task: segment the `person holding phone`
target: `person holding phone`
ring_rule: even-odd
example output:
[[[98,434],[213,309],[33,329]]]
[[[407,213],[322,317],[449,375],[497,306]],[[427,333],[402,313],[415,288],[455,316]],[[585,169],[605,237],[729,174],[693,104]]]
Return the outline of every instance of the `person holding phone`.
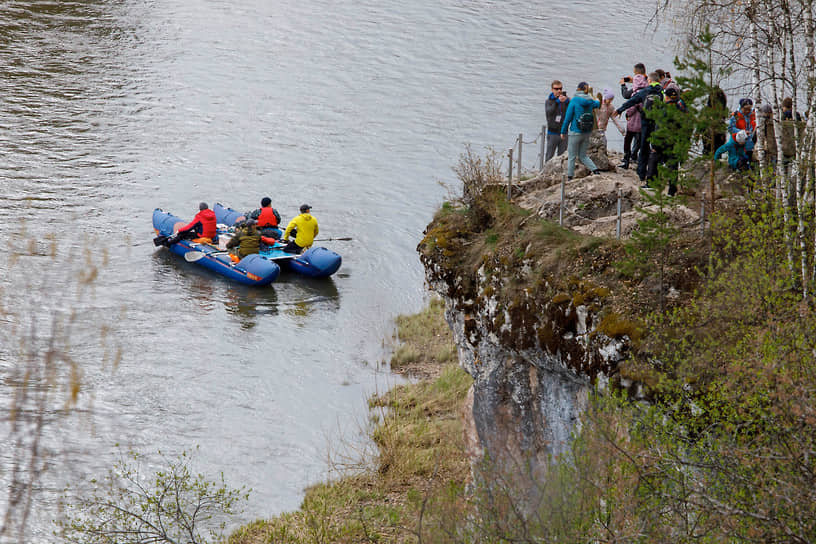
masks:
[[[561,156],[567,149],[567,141],[562,139],[560,135],[564,117],[569,104],[569,100],[561,82],[555,79],[551,84],[551,93],[545,103],[545,108],[547,123],[547,131],[545,161],[550,160],[556,153]]]
[[[624,137],[624,155],[623,160],[618,166],[619,168],[628,169],[630,162],[637,163],[640,146],[640,135],[642,124],[642,114],[639,106],[635,106],[626,110],[626,133]],[[621,92],[623,98],[628,100],[636,93],[647,86],[646,69],[644,63],[638,63],[633,66],[634,76],[625,76],[620,80]]]
[[[661,85],[664,91],[671,88],[677,91],[678,95],[682,94],[682,90],[679,85],[672,78],[670,72],[666,71],[662,69],[658,69],[654,71],[660,76]]]

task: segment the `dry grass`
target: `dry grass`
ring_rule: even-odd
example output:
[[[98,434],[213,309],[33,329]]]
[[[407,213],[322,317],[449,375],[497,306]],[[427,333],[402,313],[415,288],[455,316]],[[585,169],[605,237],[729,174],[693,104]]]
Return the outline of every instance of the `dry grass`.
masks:
[[[370,399],[372,415],[376,422],[370,434],[378,449],[377,458],[366,460],[372,470],[350,474],[336,481],[316,485],[308,489],[300,510],[284,514],[270,520],[258,520],[239,529],[230,536],[227,544],[297,543],[417,542],[416,534],[429,500],[443,493],[451,483],[464,482],[469,475],[469,464],[463,452],[463,430],[459,410],[473,380],[455,363],[455,351],[450,332],[443,318],[443,304],[434,300],[420,314],[398,317],[398,336],[402,344],[391,363],[405,373],[436,377],[413,384],[404,385]]]
[[[434,298],[429,303],[427,307],[417,314],[397,317],[396,321],[397,327],[396,339],[401,343],[395,350],[391,360],[391,369],[395,372],[416,377],[428,378],[438,376],[445,365],[456,360],[456,351],[451,332],[443,316],[444,304],[440,299]]]

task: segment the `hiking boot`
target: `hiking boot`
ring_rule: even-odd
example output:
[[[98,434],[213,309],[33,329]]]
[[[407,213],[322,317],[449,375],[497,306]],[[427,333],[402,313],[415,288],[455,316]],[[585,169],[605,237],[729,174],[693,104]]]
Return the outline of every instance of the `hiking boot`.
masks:
[[[592,175],[600,175],[600,170],[598,169],[596,169],[591,172]]]
[[[616,166],[619,168],[624,169],[628,169],[629,167],[629,162],[625,160],[624,161]]]

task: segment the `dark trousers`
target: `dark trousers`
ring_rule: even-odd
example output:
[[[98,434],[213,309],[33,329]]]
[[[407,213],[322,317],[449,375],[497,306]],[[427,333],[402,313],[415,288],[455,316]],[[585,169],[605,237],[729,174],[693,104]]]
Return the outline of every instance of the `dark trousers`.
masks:
[[[624,149],[624,156],[623,161],[628,164],[630,161],[635,162],[637,161],[638,153],[640,146],[640,132],[635,132],[627,131],[624,138],[623,151]]]
[[[553,156],[562,154],[567,150],[568,140],[562,138],[560,133],[553,133],[547,132],[546,143],[545,162],[550,160]]]
[[[650,145],[648,140],[652,132],[651,127],[648,127],[644,124],[640,133],[640,148],[638,152],[637,171],[638,176],[641,182],[645,182],[646,178],[650,155]]]
[[[649,156],[646,178],[647,182],[653,178],[658,174],[658,169],[661,164],[667,169],[674,170],[670,179],[668,187],[668,196],[674,196],[677,192],[677,187],[674,182],[679,166],[679,161],[668,152],[656,149],[651,149]]]
[[[285,247],[283,248],[283,252],[300,254],[303,250],[303,248],[295,243],[294,241],[289,241]]]

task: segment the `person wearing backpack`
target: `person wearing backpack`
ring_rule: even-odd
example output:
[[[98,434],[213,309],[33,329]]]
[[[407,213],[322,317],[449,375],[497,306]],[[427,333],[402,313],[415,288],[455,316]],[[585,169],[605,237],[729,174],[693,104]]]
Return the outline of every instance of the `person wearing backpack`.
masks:
[[[568,159],[567,176],[568,180],[573,179],[576,157],[594,174],[600,173],[597,167],[587,154],[590,138],[595,122],[593,110],[600,107],[600,102],[591,98],[588,93],[589,87],[588,82],[580,82],[577,87],[577,92],[570,101],[561,128],[561,139],[567,139],[567,134],[569,130],[568,147]]]
[[[637,165],[637,160],[640,143],[641,119],[642,115],[639,106],[633,106],[626,111],[626,133],[624,137],[623,149],[624,153],[623,161],[617,167],[624,169],[629,169],[630,160]],[[646,74],[646,69],[644,63],[636,63],[633,68],[633,76],[628,76],[621,78],[620,82],[621,94],[623,99],[627,100],[640,90],[648,86],[648,82]],[[631,88],[627,85],[631,82]]]
[[[638,176],[645,189],[646,185],[647,168],[650,156],[650,147],[649,138],[654,129],[654,121],[650,120],[648,113],[655,100],[662,100],[663,95],[659,75],[655,72],[651,72],[648,76],[648,85],[633,95],[616,110],[615,116],[618,116],[632,106],[640,105],[644,112],[641,123],[640,144],[640,149],[638,154],[637,171]]]
[[[658,167],[662,164],[665,168],[673,170],[676,174],[685,157],[678,152],[673,144],[673,138],[677,138],[681,134],[686,134],[690,137],[688,133],[690,129],[685,119],[688,109],[676,88],[669,87],[664,90],[664,100],[665,108],[656,122],[655,130],[661,129],[654,134],[651,140],[650,157],[646,178],[647,183],[658,174]],[[674,196],[678,189],[675,183],[676,176],[669,177],[668,196]]]

